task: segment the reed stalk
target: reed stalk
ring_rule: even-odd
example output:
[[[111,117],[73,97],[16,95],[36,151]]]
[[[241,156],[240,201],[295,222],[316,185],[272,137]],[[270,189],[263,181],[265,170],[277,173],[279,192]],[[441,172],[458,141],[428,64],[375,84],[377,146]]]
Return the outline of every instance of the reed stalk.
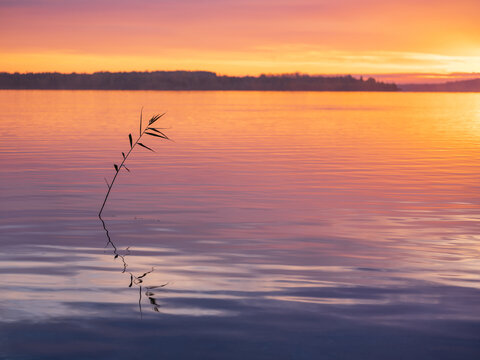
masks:
[[[143,112],[143,108],[140,115],[139,134],[137,139],[133,142],[132,134],[130,132],[129,137],[130,149],[126,154],[122,151],[122,162],[118,165],[114,163],[115,175],[110,183],[105,179],[108,189],[98,215],[100,219],[105,206],[117,177],[121,170],[123,168],[130,172],[130,171],[125,164],[128,158],[136,146],[138,145],[150,151],[155,152],[153,149],[140,142],[140,141],[144,135],[148,135],[154,137],[160,138],[166,140],[170,140],[167,135],[162,132],[163,128],[158,128],[152,126],[156,121],[165,115],[165,113],[152,116],[144,128],[142,122]]]

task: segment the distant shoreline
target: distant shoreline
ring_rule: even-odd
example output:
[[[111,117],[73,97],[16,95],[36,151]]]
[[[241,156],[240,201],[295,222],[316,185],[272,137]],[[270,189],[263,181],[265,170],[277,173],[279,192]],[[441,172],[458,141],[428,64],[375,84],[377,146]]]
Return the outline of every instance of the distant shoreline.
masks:
[[[451,81],[443,83],[433,84],[408,84],[398,85],[398,86],[402,92],[463,92],[461,93],[470,92],[468,93],[480,92],[480,77],[479,79],[475,79],[456,81]]]
[[[99,72],[91,74],[33,73],[0,73],[0,89],[45,90],[141,90],[194,91],[400,91],[396,84],[379,82],[372,78],[364,79],[351,76],[314,76],[299,74],[269,75],[234,77],[236,76],[220,76],[213,72],[199,71],[157,71],[153,72]]]
[[[227,76],[205,71],[155,71],[153,72],[98,72],[90,74],[82,73],[12,73],[0,72],[0,90],[111,90],[128,91],[137,90],[144,91],[148,90],[157,91],[316,91],[327,92],[331,91],[362,92],[368,91],[377,92],[467,92],[471,93],[480,92],[480,78],[475,79],[429,84],[400,84],[380,82],[371,77],[366,79],[349,75],[341,76],[323,76],[319,75],[291,74],[248,76]]]

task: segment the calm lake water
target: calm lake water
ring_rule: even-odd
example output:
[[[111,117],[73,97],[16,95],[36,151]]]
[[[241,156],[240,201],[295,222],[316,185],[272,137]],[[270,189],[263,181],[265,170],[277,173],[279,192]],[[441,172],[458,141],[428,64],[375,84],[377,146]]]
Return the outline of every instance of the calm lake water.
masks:
[[[313,359],[480,359],[480,94],[257,92],[37,91],[0,91],[0,359],[11,359]],[[144,139],[157,153],[136,149],[127,163],[131,173],[121,171],[103,214],[107,234],[97,214],[107,190],[104,177],[110,181],[128,143],[128,133],[137,134],[141,106],[147,116],[168,111],[160,121],[174,142]]]

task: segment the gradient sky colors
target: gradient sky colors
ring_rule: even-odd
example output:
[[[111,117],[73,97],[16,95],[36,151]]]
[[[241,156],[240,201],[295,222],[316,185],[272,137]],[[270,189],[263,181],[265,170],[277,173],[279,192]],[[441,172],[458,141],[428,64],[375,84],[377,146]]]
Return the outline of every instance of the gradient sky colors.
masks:
[[[262,0],[139,0],[135,1],[119,0],[0,0],[0,71],[36,72],[43,71],[77,72],[151,70],[208,70],[231,75],[295,72],[318,74],[383,74],[383,78],[402,82],[423,79],[440,80],[472,77],[469,73],[480,72],[480,0],[458,0],[454,2],[445,0]]]

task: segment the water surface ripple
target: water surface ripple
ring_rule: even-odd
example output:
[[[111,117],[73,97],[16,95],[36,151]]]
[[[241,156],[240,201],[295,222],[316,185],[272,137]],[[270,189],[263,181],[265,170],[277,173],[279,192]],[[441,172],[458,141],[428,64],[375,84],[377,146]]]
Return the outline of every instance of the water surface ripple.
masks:
[[[144,357],[183,359],[480,359],[480,94],[259,92],[51,91],[0,91],[0,274],[0,359],[128,359]],[[137,132],[140,107],[148,114],[169,111],[162,122],[173,142],[149,141],[157,154],[137,149],[127,164],[132,173],[121,173],[100,221],[97,214],[106,191],[104,177],[111,178],[122,151],[128,150],[128,132]]]

